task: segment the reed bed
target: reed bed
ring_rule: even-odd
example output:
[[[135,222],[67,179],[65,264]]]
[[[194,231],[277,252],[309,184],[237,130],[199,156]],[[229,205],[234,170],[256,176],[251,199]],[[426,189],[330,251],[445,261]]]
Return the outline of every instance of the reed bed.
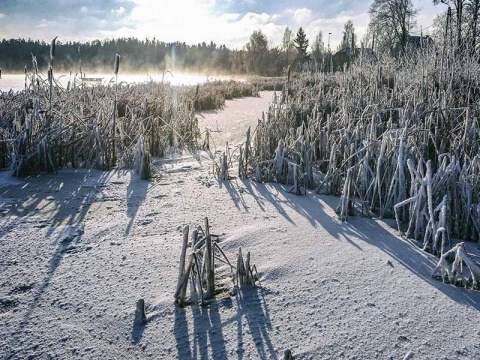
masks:
[[[194,107],[196,111],[222,108],[225,103],[225,100],[229,100],[244,97],[258,97],[259,95],[256,87],[251,84],[230,80],[224,81],[219,80],[215,81],[210,81],[196,87],[189,86],[183,88],[183,92],[189,97],[195,99]]]
[[[286,78],[284,77],[269,77],[253,76],[248,79],[248,83],[254,86],[260,91],[280,91],[285,83]]]
[[[281,92],[240,151],[251,155],[238,168],[246,168],[260,181],[275,181],[290,184],[289,190],[298,194],[304,193],[307,187],[319,192],[341,196],[337,212],[343,221],[358,211],[367,216],[395,217],[400,233],[406,236],[421,241],[423,249],[439,256],[443,255],[453,247],[452,238],[480,242],[480,236],[480,105],[480,65],[473,59],[449,56],[442,58],[426,49],[401,60],[384,59],[376,62],[359,59],[347,71],[331,74],[306,72],[294,73],[287,80]]]
[[[227,98],[255,95],[252,85],[229,81],[208,83],[194,87],[175,87],[165,84],[152,82],[132,85],[114,83],[108,86],[84,87],[76,76],[72,77],[65,88],[53,77],[53,67],[46,78],[35,70],[32,74],[25,72],[25,90],[17,93],[11,92],[0,93],[0,168],[11,167],[16,177],[44,171],[52,171],[64,167],[93,167],[107,169],[116,166],[136,168],[143,177],[149,177],[150,156],[163,156],[169,149],[195,145],[200,133],[195,115],[195,109],[217,109],[223,106]]]

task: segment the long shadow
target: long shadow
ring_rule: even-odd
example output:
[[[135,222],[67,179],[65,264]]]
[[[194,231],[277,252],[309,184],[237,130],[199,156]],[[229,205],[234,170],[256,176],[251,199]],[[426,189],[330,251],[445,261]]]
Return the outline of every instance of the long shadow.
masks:
[[[276,194],[272,193],[265,184],[260,184],[250,180],[246,179],[239,179],[240,183],[244,186],[248,194],[254,197],[260,209],[265,212],[266,211],[264,203],[275,206],[276,211],[292,224],[295,224],[291,217],[287,213],[283,207],[285,201],[279,197],[279,188],[274,186],[272,187],[276,189]],[[273,186],[270,183],[269,186]]]
[[[240,180],[248,193],[254,197],[261,211],[270,211],[265,204],[273,205],[279,214],[292,223],[294,222],[285,210],[294,211],[309,221],[313,228],[323,227],[332,237],[342,241],[346,241],[360,251],[364,249],[363,243],[375,246],[390,256],[421,279],[448,296],[454,301],[480,310],[480,292],[457,287],[435,280],[431,276],[438,260],[437,258],[424,252],[414,244],[396,236],[384,228],[376,220],[355,216],[349,218],[348,222],[340,222],[335,215],[335,209],[339,201],[339,197],[315,194],[309,191],[306,196],[298,196],[287,192],[284,186],[279,184],[259,184],[249,180]]]
[[[200,307],[196,305],[192,306],[193,324],[193,352],[190,346],[190,339],[188,333],[188,323],[186,319],[186,313],[185,309],[177,308],[175,317],[174,332],[176,339],[177,354],[179,359],[209,359],[209,349],[211,349],[212,358],[221,360],[228,359],[222,329],[222,325],[219,310],[219,303],[213,301],[206,307]]]
[[[146,324],[141,323],[137,323],[134,319],[134,321],[132,326],[131,337],[133,344],[137,344],[141,339],[143,336],[144,331],[146,326]]]
[[[33,300],[29,303],[27,311],[23,317],[22,321],[20,323],[20,330],[22,330],[27,326],[31,316],[33,312],[36,308],[43,294],[49,285],[51,280],[57,269],[60,265],[65,255],[72,247],[74,245],[81,243],[81,239],[83,234],[83,230],[79,230],[72,234],[65,234],[65,237],[59,242],[57,247],[50,261],[48,271],[44,278],[43,282],[38,288],[35,293]]]
[[[469,306],[480,311],[480,292],[458,287],[441,282],[432,278],[431,275],[439,259],[426,253],[413,243],[394,235],[394,230],[388,231],[375,220],[356,216],[350,217],[348,221],[342,223],[332,220],[335,218],[334,211],[339,201],[339,197],[311,194],[303,200],[296,202],[295,208],[303,207],[302,212],[314,211],[320,225],[324,228],[335,238],[345,240],[357,248],[362,249],[362,242],[378,248],[390,256],[403,266],[413,273],[419,278],[443,293],[456,302]],[[384,222],[387,228],[390,226]]]
[[[232,182],[233,181],[236,183],[236,179],[232,179],[234,180],[230,180],[225,181],[221,180],[217,180],[219,185],[219,188],[225,187],[225,188],[228,192],[236,208],[240,210],[242,208],[247,212],[249,211],[243,195],[238,189]]]
[[[82,170],[73,170],[61,171],[57,174],[43,174],[22,179],[23,184],[0,188],[0,198],[11,198],[16,200],[15,206],[9,207],[7,212],[0,220],[1,227],[5,232],[18,216],[25,222],[38,217],[38,213],[44,211],[48,206],[48,212],[43,216],[46,226],[50,227],[47,236],[51,236],[58,225],[70,225],[83,222],[87,213],[99,194],[103,193],[103,186],[113,174],[94,170]],[[65,192],[69,196],[64,196]]]
[[[186,310],[183,308],[176,308],[175,312],[174,333],[176,340],[176,344],[178,359],[192,359],[192,353],[190,347],[190,343],[188,327],[188,323],[186,317]]]
[[[129,217],[129,221],[125,230],[125,235],[129,235],[137,214],[140,207],[145,200],[147,195],[148,189],[150,183],[149,181],[140,179],[140,177],[132,172],[130,176],[130,180],[127,189],[127,196],[126,194],[127,202],[127,216]]]
[[[316,228],[320,226],[326,229],[330,234],[336,238],[343,238],[359,250],[362,250],[361,246],[351,240],[351,236],[360,236],[357,232],[352,229],[344,228],[339,228],[339,222],[324,214],[323,204],[314,196],[310,193],[306,196],[299,196],[288,192],[286,186],[279,184],[265,184],[259,183],[246,179],[234,179],[236,186],[234,186],[228,182],[223,182],[237,208],[240,200],[245,209],[248,209],[244,198],[238,189],[242,186],[245,190],[245,194],[251,195],[255,200],[260,210],[264,212],[271,211],[267,207],[273,205],[278,214],[295,226],[294,220],[288,214],[287,209],[293,210],[308,220],[312,226]],[[276,192],[271,192],[273,188]],[[316,201],[316,204],[311,203]]]
[[[432,273],[439,259],[431,255],[426,253],[414,244],[406,240],[396,237],[373,220],[369,219],[361,219],[355,218],[350,221],[350,227],[355,229],[360,235],[361,240],[371,245],[379,248],[417,276],[456,302],[473,308],[480,312],[480,292],[467,289],[444,283],[431,277]]]
[[[193,323],[194,336],[193,341],[193,350],[192,359],[208,359],[209,348],[211,351],[211,357],[214,359],[228,359],[223,334],[223,329],[219,309],[221,303],[213,300],[207,307],[200,307],[195,305],[192,307]]]
[[[232,318],[222,321],[220,314],[220,307],[227,307],[232,308],[232,299],[214,300],[206,307],[192,305],[193,329],[193,339],[189,338],[188,323],[186,319],[186,310],[181,308],[176,309],[174,332],[176,339],[177,354],[179,359],[206,359],[210,358],[223,360],[229,358],[225,346],[223,331],[226,325],[236,323],[237,331],[237,347],[236,352],[239,360],[244,358],[244,332],[249,333],[255,345],[259,359],[279,359],[269,335],[272,327],[262,288],[244,288],[235,298],[237,313]],[[243,324],[246,319],[246,325]],[[192,340],[192,349],[190,342]]]
[[[237,297],[237,305],[238,309],[237,320],[237,340],[238,344],[237,353],[239,359],[243,359],[243,328],[242,319],[246,318],[248,328],[253,339],[258,355],[258,359],[279,359],[269,336],[272,327],[265,300],[262,292],[262,288],[255,287],[253,288],[247,288],[242,290]]]
[[[196,306],[192,306],[192,313],[194,321],[193,325],[194,329],[193,350],[192,359],[208,359],[208,338],[203,319],[208,317],[207,311],[202,307]]]
[[[0,218],[0,239],[15,229],[20,218],[22,223],[40,229],[45,228],[45,236],[51,244],[56,246],[52,254],[46,247],[50,257],[47,270],[39,284],[34,287],[33,296],[28,302],[26,310],[19,325],[20,330],[24,329],[28,324],[32,315],[67,253],[77,251],[76,247],[82,242],[83,226],[88,211],[99,195],[103,195],[104,185],[114,173],[87,169],[73,170],[62,170],[57,174],[42,174],[21,179],[18,185],[2,187],[0,191],[0,198],[5,197],[15,199],[15,206],[8,208],[8,212]],[[59,226],[66,226],[62,230],[58,232]],[[74,233],[70,231],[76,229]],[[39,265],[44,266],[43,262]]]

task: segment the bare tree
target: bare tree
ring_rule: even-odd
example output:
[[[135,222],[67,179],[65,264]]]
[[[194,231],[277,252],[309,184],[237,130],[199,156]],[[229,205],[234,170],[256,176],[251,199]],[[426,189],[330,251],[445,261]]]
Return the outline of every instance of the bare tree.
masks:
[[[253,32],[250,37],[250,41],[246,45],[247,52],[249,60],[249,71],[258,74],[262,74],[265,70],[268,64],[268,40],[261,30]]]
[[[435,5],[442,3],[448,5],[448,6],[453,5],[455,10],[456,30],[456,39],[457,49],[461,49],[463,46],[462,30],[463,18],[463,10],[465,6],[466,0],[432,0]]]
[[[467,15],[468,19],[468,32],[467,36],[469,40],[468,45],[470,48],[470,53],[471,55],[475,54],[476,50],[477,41],[478,33],[478,20],[480,9],[480,0],[468,0],[465,5],[465,11]]]
[[[351,48],[352,53],[352,55],[355,49],[357,39],[355,33],[355,29],[352,21],[350,20],[349,20],[345,23],[343,33],[342,40],[339,46],[339,50],[341,50],[347,48]]]
[[[434,5],[443,4],[448,5],[448,11],[440,17],[443,19],[441,32],[445,32],[443,35],[449,35],[448,37],[452,45],[456,47],[456,53],[466,54],[463,50],[468,50],[469,54],[473,56],[476,52],[476,49],[480,34],[478,30],[478,21],[480,10],[480,0],[433,0]],[[447,29],[444,31],[443,28]]]
[[[314,42],[311,46],[311,52],[312,56],[317,62],[321,62],[324,52],[324,48],[323,35],[322,31],[319,31],[315,38]]]
[[[289,54],[290,52],[293,48],[293,33],[291,29],[287,26],[285,29],[282,42],[282,49],[285,51],[286,55],[286,64],[288,68],[289,62]]]
[[[370,27],[378,42],[379,47],[386,48],[392,52],[399,49],[403,52],[406,46],[408,33],[414,24],[414,18],[417,12],[414,8],[411,0],[373,0],[369,10],[370,16]]]

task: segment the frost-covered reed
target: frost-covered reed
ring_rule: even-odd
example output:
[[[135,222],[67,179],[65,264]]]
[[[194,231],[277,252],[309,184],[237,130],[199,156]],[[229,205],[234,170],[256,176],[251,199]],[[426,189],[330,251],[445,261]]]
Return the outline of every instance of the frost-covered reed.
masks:
[[[260,181],[275,181],[292,184],[291,192],[302,193],[307,188],[341,197],[338,212],[341,219],[345,220],[357,209],[364,214],[396,218],[400,233],[422,241],[424,249],[440,256],[450,249],[452,238],[474,241],[480,241],[480,122],[480,65],[472,59],[450,56],[443,62],[430,48],[401,60],[385,59],[378,61],[359,59],[347,71],[330,74],[306,72],[291,74],[282,91],[258,125],[247,145],[253,150],[248,163],[249,171]]]
[[[152,156],[162,156],[171,148],[195,145],[200,133],[195,115],[195,109],[215,109],[223,106],[226,98],[254,95],[253,86],[244,83],[232,82],[212,82],[194,87],[178,87],[152,82],[132,85],[124,84],[91,87],[81,86],[81,80],[73,77],[66,88],[62,87],[55,78],[51,66],[48,77],[43,76],[38,70],[33,56],[34,71],[25,73],[25,92],[0,92],[0,168],[11,167],[15,176],[21,176],[43,171],[52,171],[64,167],[95,167],[105,169],[119,166],[131,168],[139,164],[138,154],[142,154],[142,164]],[[118,74],[120,57],[115,57],[114,72]],[[148,176],[148,167],[142,167],[141,174]],[[54,42],[52,42],[52,58],[54,54]]]
[[[179,272],[176,289],[174,296],[176,305],[183,306],[198,300],[203,305],[205,304],[219,292],[216,288],[216,284],[215,280],[220,270],[221,265],[226,266],[232,277],[232,282],[234,290],[241,289],[245,287],[255,286],[259,278],[256,266],[251,263],[251,255],[248,251],[244,259],[241,247],[238,250],[236,263],[232,264],[218,243],[214,239],[219,237],[210,233],[210,227],[208,218],[204,219],[204,227],[199,226],[190,233],[190,229],[188,225],[183,228],[183,240],[179,263]],[[187,291],[190,283],[190,296],[188,296]]]

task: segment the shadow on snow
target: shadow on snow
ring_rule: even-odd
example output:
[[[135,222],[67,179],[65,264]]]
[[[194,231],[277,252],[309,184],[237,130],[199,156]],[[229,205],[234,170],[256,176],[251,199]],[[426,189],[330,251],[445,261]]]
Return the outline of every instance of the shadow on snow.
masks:
[[[228,324],[236,324],[237,334],[237,345],[236,356],[239,360],[244,358],[245,351],[244,346],[245,342],[253,341],[259,359],[269,358],[274,359],[278,358],[269,335],[272,327],[262,289],[261,287],[243,289],[236,297],[219,300],[214,300],[207,306],[203,307],[195,305],[191,307],[193,322],[193,333],[190,339],[187,317],[188,308],[176,308],[174,330],[178,359],[229,359],[234,354],[228,354],[225,345],[223,330]],[[234,308],[236,314],[226,319],[222,319],[220,311],[221,307],[228,308]]]

